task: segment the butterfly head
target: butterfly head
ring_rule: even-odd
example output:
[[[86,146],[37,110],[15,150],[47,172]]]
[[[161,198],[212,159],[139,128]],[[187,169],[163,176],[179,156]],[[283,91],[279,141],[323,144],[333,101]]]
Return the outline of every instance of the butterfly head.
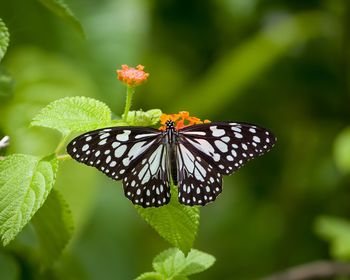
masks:
[[[174,128],[175,122],[169,119],[169,120],[166,121],[165,126],[166,124],[166,129],[169,130],[174,130]]]

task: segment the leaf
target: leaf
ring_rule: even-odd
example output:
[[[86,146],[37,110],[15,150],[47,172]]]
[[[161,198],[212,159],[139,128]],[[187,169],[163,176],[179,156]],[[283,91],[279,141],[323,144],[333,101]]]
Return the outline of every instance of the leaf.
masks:
[[[213,265],[215,261],[215,257],[209,254],[193,249],[192,249],[186,258],[186,267],[182,270],[181,274],[185,276],[189,276],[190,275],[199,273],[207,269]]]
[[[155,125],[159,123],[162,112],[160,109],[152,109],[145,112],[141,110],[135,111],[129,111],[127,121],[129,125],[140,126],[151,126]],[[124,117],[124,115],[121,116]]]
[[[32,126],[39,126],[51,128],[60,131],[63,135],[67,135],[72,132],[77,132],[97,129],[98,128],[107,126],[111,124],[111,111],[107,105],[99,101],[92,98],[82,97],[69,97],[57,100],[51,103],[44,108],[36,115],[31,123]]]
[[[336,139],[334,143],[334,158],[337,165],[339,169],[345,173],[349,173],[350,171],[350,127],[349,127],[340,132]]]
[[[157,272],[148,272],[144,273],[137,277],[135,280],[164,280],[164,279],[163,275]]]
[[[169,204],[158,208],[143,208],[139,206],[135,206],[139,213],[160,235],[172,245],[177,247],[186,254],[191,248],[198,229],[199,221],[199,208],[187,206],[180,204],[177,199],[177,191],[174,186],[172,189],[172,198]]]
[[[58,191],[52,190],[44,204],[34,216],[32,221],[39,240],[41,251],[41,258],[43,263],[47,266],[51,265],[61,254],[63,250],[68,243],[72,236],[74,224],[72,214],[66,202]]]
[[[37,0],[41,3],[51,11],[55,14],[60,17],[70,25],[84,37],[85,37],[84,31],[82,26],[80,22],[68,6],[63,0]]]
[[[194,274],[199,273],[207,269],[214,264],[215,258],[209,254],[193,249],[189,253],[187,257],[181,251],[176,248],[172,248],[164,251],[154,258],[153,263],[153,267],[156,272],[161,273],[165,277],[171,279],[179,279]]]
[[[155,257],[152,264],[155,271],[160,273],[166,277],[169,278],[181,274],[181,272],[186,266],[186,260],[185,256],[183,252],[176,248],[171,248],[169,249],[164,251]]]
[[[7,28],[5,24],[0,17],[0,63],[3,58],[5,54],[9,44],[10,35]]]
[[[155,257],[152,264],[155,272],[148,272],[143,274],[139,276],[136,280],[156,279],[169,280],[188,280],[187,276],[201,272],[207,269],[212,266],[215,261],[214,257],[206,253],[193,249],[189,253],[186,258],[183,252],[176,248],[171,248],[162,252]]]
[[[38,209],[42,206],[53,186],[58,166],[57,158],[53,156],[42,159],[34,156],[19,154],[13,154],[0,161],[0,234],[1,240],[4,246],[16,237],[16,236],[29,221]]]
[[[316,219],[315,226],[315,232],[321,237],[331,243],[331,253],[334,258],[341,260],[350,260],[350,222],[346,220],[337,217],[327,216],[321,216]]]

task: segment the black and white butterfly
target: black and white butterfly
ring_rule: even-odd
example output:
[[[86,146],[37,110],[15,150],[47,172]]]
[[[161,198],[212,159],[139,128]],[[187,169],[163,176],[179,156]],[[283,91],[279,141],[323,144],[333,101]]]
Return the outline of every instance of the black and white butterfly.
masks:
[[[276,138],[270,131],[251,124],[234,122],[217,122],[188,126],[176,131],[173,121],[168,120],[164,131],[146,127],[112,127],[100,129],[83,134],[72,140],[67,147],[68,153],[79,162],[95,167],[103,172],[114,180],[122,180],[125,194],[133,203],[145,207],[157,207],[167,204],[170,200],[170,181],[178,186],[178,199],[180,203],[187,205],[204,205],[215,200],[222,190],[222,176],[232,174],[248,161],[269,151],[276,142]]]

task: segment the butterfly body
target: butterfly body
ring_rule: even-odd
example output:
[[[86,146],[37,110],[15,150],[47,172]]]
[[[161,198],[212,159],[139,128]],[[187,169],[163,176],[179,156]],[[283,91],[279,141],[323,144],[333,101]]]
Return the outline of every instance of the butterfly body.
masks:
[[[176,157],[176,146],[177,142],[178,134],[174,127],[174,122],[170,121],[167,121],[166,126],[166,130],[164,133],[164,142],[167,147],[168,160],[168,164],[170,173],[169,176],[171,176],[173,184],[176,185],[178,184],[178,179],[177,181],[178,175],[178,169]]]
[[[67,147],[68,153],[79,162],[95,167],[114,180],[122,180],[125,194],[133,203],[145,207],[157,207],[167,204],[170,200],[170,184],[171,178],[174,185],[178,185],[178,198],[180,203],[187,205],[204,205],[215,200],[222,190],[222,176],[232,174],[248,161],[270,150],[273,146],[277,138],[269,131],[251,124],[232,122],[221,122],[195,125],[176,130],[173,121],[168,120],[165,131],[144,127],[113,127],[96,130],[81,135],[72,140]]]

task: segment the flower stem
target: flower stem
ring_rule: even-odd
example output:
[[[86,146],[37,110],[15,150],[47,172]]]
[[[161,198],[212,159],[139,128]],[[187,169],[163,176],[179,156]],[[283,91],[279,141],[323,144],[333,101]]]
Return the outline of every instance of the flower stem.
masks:
[[[128,86],[127,89],[127,95],[126,102],[125,106],[124,113],[123,121],[127,123],[128,113],[130,109],[133,95],[135,91],[135,87],[133,86]]]

